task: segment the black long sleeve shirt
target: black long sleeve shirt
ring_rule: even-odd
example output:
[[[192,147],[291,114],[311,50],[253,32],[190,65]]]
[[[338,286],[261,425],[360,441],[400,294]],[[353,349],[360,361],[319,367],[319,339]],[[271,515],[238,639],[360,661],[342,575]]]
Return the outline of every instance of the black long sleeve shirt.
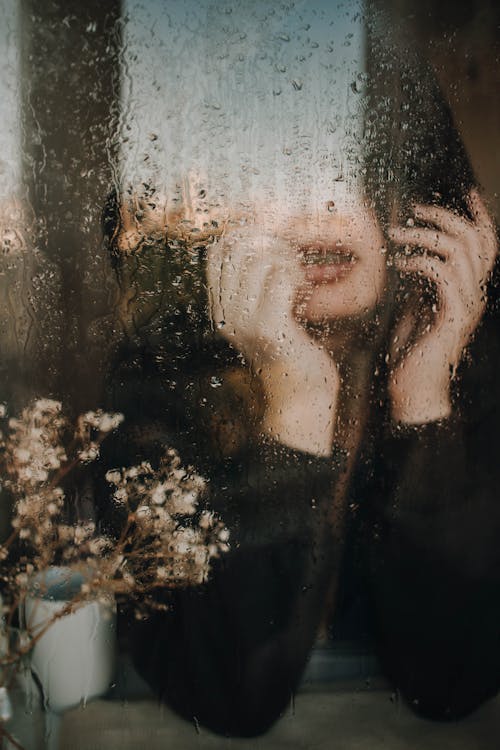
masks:
[[[461,395],[451,419],[414,428],[396,428],[372,449],[371,466],[360,465],[354,484],[362,495],[363,533],[359,541],[366,563],[368,594],[373,606],[376,644],[388,675],[416,709],[429,716],[448,719],[465,714],[497,691],[500,673],[500,511],[496,484],[500,467],[496,447],[498,390],[495,368],[497,349],[495,320],[491,318],[484,323],[461,378]],[[345,467],[339,454],[320,459],[275,445],[264,444],[247,453],[242,461],[229,460],[203,466],[210,482],[210,504],[218,510],[232,532],[232,550],[215,565],[207,585],[175,593],[168,614],[158,614],[137,630],[136,664],[160,695],[181,713],[225,734],[250,735],[262,732],[278,718],[298,684],[321,619],[327,589],[337,569],[335,540],[328,518],[336,483]]]

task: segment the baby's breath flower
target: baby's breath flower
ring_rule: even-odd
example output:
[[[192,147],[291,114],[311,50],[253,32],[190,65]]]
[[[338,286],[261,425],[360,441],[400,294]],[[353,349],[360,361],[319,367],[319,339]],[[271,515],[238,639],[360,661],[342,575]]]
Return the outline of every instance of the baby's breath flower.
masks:
[[[105,478],[108,483],[118,485],[121,479],[121,474],[118,470],[114,469],[116,470],[110,470],[106,473]]]
[[[95,461],[99,456],[99,447],[97,443],[90,443],[86,448],[79,451],[78,454],[79,460],[83,463],[89,463]]]
[[[165,483],[158,483],[153,489],[151,495],[151,500],[154,505],[164,505],[166,498],[166,487]]]
[[[192,490],[181,494],[172,496],[169,502],[169,509],[171,513],[183,515],[192,515],[195,513],[198,502],[198,490]]]
[[[91,522],[84,525],[80,524],[74,526],[74,541],[76,545],[80,544],[91,536],[94,532],[95,528],[95,524]]]
[[[99,556],[105,552],[110,545],[110,541],[104,537],[97,537],[90,540],[88,544],[89,553],[95,556]]]
[[[27,448],[23,447],[20,447],[14,450],[14,456],[18,461],[22,463],[26,463],[30,461],[31,455]]]
[[[229,530],[226,528],[222,528],[219,532],[217,536],[219,541],[223,542],[227,542],[229,539]]]
[[[218,557],[219,550],[219,546],[213,543],[208,545],[208,549],[209,555],[210,557],[214,558]]]
[[[80,416],[80,422],[83,426],[90,427],[95,429],[99,429],[101,414],[99,411],[89,411]]]
[[[169,575],[169,573],[168,569],[164,566],[158,566],[156,570],[156,576],[159,580],[163,581],[168,579]]]
[[[206,530],[210,528],[214,525],[214,521],[215,517],[213,512],[205,510],[200,514],[199,526]]]
[[[126,487],[120,487],[114,492],[113,497],[117,504],[122,504],[126,503],[128,496],[127,490]]]
[[[113,413],[103,413],[100,418],[99,423],[99,428],[101,432],[106,433],[117,429],[124,419],[123,415],[119,413],[111,414]]]
[[[39,399],[23,410],[21,417],[9,419],[9,432],[3,442],[5,484],[14,497],[14,513],[12,525],[22,541],[24,570],[9,571],[2,577],[20,597],[25,596],[31,575],[54,564],[85,565],[87,579],[80,592],[85,597],[100,597],[107,602],[110,594],[118,591],[136,599],[139,605],[165,607],[164,603],[155,602],[154,588],[198,585],[207,580],[212,560],[228,549],[229,533],[211,510],[198,511],[199,502],[206,490],[207,482],[192,466],[183,466],[179,454],[172,448],[167,448],[156,469],[146,460],[134,466],[111,469],[105,473],[113,501],[128,520],[116,540],[97,534],[94,522],[62,523],[61,518],[66,496],[60,484],[74,466],[97,460],[104,435],[119,427],[124,416],[98,410],[86,412],[77,419],[75,429],[63,416],[61,403],[50,399]],[[9,550],[0,545],[0,562],[7,558]],[[0,404],[0,417],[5,415]]]
[[[18,586],[22,587],[26,587],[28,583],[28,577],[27,573],[23,572],[22,573],[18,573],[15,577],[16,582]]]

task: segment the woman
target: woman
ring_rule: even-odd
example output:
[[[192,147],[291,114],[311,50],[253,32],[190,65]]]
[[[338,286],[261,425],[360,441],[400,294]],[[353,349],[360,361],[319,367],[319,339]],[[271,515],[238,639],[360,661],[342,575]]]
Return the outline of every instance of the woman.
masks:
[[[359,503],[369,594],[373,602],[376,642],[386,672],[408,701],[425,715],[440,718],[461,717],[497,691],[500,671],[497,534],[500,522],[495,493],[497,471],[494,451],[497,347],[496,312],[484,293],[495,261],[496,237],[461,145],[432,79],[417,60],[381,45],[374,25],[371,96],[364,196],[349,196],[339,209],[326,193],[314,214],[267,201],[226,223],[199,206],[182,218],[218,240],[185,230],[169,216],[163,241],[126,257],[118,249],[135,250],[133,216],[125,204],[114,244],[124,293],[121,318],[129,338],[109,385],[113,408],[135,409],[135,422],[127,448],[132,460],[170,443],[208,479],[211,505],[218,509],[231,531],[232,549],[214,568],[210,581],[199,589],[174,594],[171,611],[153,616],[138,627],[134,641],[137,667],[173,708],[221,733],[252,735],[263,732],[278,718],[298,684],[340,566],[345,508],[352,497]],[[201,295],[206,280],[208,301]]]

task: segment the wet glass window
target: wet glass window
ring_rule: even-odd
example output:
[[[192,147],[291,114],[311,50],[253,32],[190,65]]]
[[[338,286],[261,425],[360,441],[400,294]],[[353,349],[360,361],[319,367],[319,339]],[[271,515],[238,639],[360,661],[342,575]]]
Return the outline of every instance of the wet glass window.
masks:
[[[496,747],[500,658],[498,460],[498,157],[498,11],[482,0],[461,10],[445,4],[346,0],[304,2],[123,0],[76,2],[0,1],[0,606],[0,732],[2,747],[192,747],[264,743],[265,747],[361,746],[416,749],[434,741],[444,747]]]

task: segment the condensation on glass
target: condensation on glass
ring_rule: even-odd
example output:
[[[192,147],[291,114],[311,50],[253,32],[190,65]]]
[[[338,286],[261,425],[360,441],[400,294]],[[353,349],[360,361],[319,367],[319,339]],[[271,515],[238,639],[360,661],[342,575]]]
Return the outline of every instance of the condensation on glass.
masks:
[[[401,4],[344,0],[310,2],[111,0],[103,4],[0,0],[0,381],[2,537],[20,543],[11,557],[0,547],[7,585],[24,580],[29,609],[42,558],[55,576],[70,558],[95,571],[119,547],[116,575],[122,675],[142,674],[149,687],[189,722],[180,732],[206,727],[224,736],[259,736],[275,725],[305,684],[322,682],[330,701],[334,680],[381,677],[419,713],[435,719],[460,718],[496,692],[500,665],[497,638],[500,515],[496,503],[497,317],[497,236],[487,191],[480,191],[476,172],[494,184],[461,84],[440,62],[447,20],[436,11],[433,30]],[[22,439],[12,453],[25,472],[46,477],[26,491],[9,456],[10,435],[23,422],[8,422],[28,407],[36,411],[27,433],[35,443],[60,407],[69,421],[55,430],[65,449],[43,444],[34,461]],[[64,545],[28,564],[30,537],[9,524],[42,502],[46,492]],[[499,115],[481,56],[468,64],[467,88]],[[134,560],[147,550],[147,575],[131,575],[128,560],[140,519],[155,517]],[[457,16],[450,56],[477,44],[481,16],[472,14],[470,36]],[[23,642],[24,610],[14,606],[7,630],[17,644]],[[102,638],[114,627],[114,605],[96,597],[96,611],[110,606]],[[70,466],[67,458],[84,433],[92,438]],[[129,699],[129,678],[119,680],[112,697]],[[166,496],[178,510],[165,533]],[[126,596],[144,592],[138,612]],[[165,547],[154,546],[157,528],[164,533]],[[69,425],[79,419],[73,442]]]

